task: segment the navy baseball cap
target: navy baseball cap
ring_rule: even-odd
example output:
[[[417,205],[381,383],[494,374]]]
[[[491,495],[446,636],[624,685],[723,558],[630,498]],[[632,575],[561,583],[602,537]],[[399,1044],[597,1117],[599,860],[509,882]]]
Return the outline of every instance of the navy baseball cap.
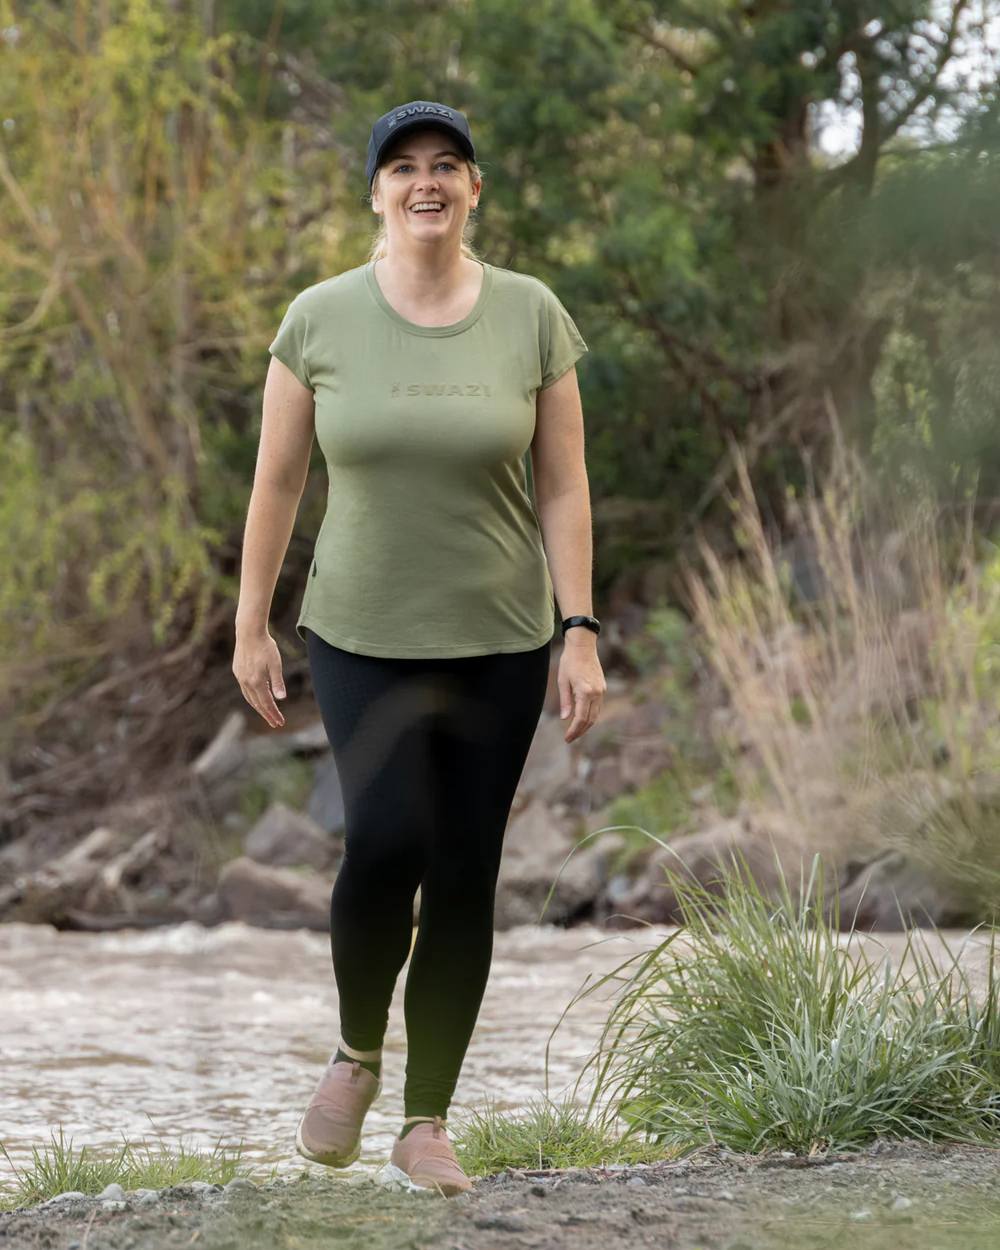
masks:
[[[377,120],[372,128],[367,151],[366,173],[370,189],[376,171],[383,159],[384,154],[399,134],[426,127],[432,127],[444,130],[455,140],[460,150],[471,160],[477,160],[467,119],[463,113],[438,102],[416,100],[392,109]]]

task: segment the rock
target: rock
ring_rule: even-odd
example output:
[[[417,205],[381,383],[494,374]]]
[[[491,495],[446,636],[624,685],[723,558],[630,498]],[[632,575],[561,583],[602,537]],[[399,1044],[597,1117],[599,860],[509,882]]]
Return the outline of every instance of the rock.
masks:
[[[117,1183],[109,1183],[101,1193],[96,1196],[100,1199],[108,1199],[118,1201],[123,1201],[126,1196],[125,1191],[121,1185]]]
[[[564,788],[572,783],[575,773],[572,756],[564,740],[565,727],[557,716],[542,714],[526,758],[511,810],[513,816],[535,799],[551,803],[557,799]]]
[[[245,854],[259,863],[267,865],[307,865],[321,871],[331,867],[342,854],[341,841],[330,836],[309,817],[281,802],[271,804],[246,835],[244,845]]]
[[[671,709],[666,701],[648,698],[640,702],[631,701],[629,708],[614,726],[618,752],[621,786],[612,797],[616,797],[625,789],[636,789],[644,787],[668,768],[676,757],[676,750],[667,737],[671,719]]]
[[[322,932],[329,932],[329,915],[332,881],[314,875],[304,876],[288,869],[263,866],[246,857],[240,857],[225,864],[220,873],[217,889],[219,908],[223,919],[241,920],[249,924],[267,928],[305,928]]]
[[[257,1188],[256,1184],[247,1178],[241,1177],[235,1177],[228,1182],[223,1187],[224,1192],[228,1194],[239,1193],[257,1193]]]
[[[974,774],[960,785],[926,770],[917,770],[886,783],[864,817],[870,845],[882,848],[855,861],[841,886],[839,898],[841,929],[849,929],[856,912],[856,928],[895,931],[905,927],[962,927],[980,922],[995,904],[993,881],[979,866],[993,861],[992,832],[1000,818],[1000,777],[992,773]]]
[[[345,805],[339,776],[332,753],[327,742],[327,754],[317,765],[315,784],[308,800],[306,814],[319,829],[326,831],[330,835],[341,833],[345,828]]]
[[[313,722],[295,731],[291,736],[293,746],[296,752],[306,754],[329,752],[330,748],[325,728],[321,717],[317,717]]]
[[[494,924],[496,929],[505,929],[517,924],[537,922],[550,888],[555,883],[553,895],[541,917],[543,923],[565,923],[590,906],[607,878],[607,865],[620,844],[607,834],[602,841],[584,845],[574,852],[563,867],[563,862],[576,844],[571,833],[541,800],[533,800],[509,825],[505,837],[497,890]]]
[[[226,912],[217,892],[212,892],[197,900],[190,908],[190,918],[203,926],[208,927],[217,925],[226,919]]]
[[[13,891],[7,899],[7,908],[2,914],[2,919],[31,923],[61,923],[67,909],[81,906],[85,896],[106,861],[122,850],[124,840],[118,832],[103,826],[94,830],[68,851],[44,865],[28,876],[15,881]]]
[[[234,710],[227,717],[211,742],[192,763],[191,769],[205,784],[210,784],[238,770],[246,761],[246,740],[247,718],[241,710]]]
[[[628,739],[623,745],[620,767],[620,776],[624,789],[634,790],[644,788],[668,768],[675,755],[674,750],[661,733]]]
[[[15,883],[14,894],[6,899],[12,910],[4,918],[33,922],[48,922],[67,929],[107,930],[134,925],[144,927],[154,924],[173,923],[186,916],[170,902],[168,889],[154,879],[171,847],[169,831],[157,826],[132,840],[129,835],[103,827],[90,832],[77,846]],[[5,900],[0,899],[0,915]]]
[[[961,927],[974,922],[967,896],[936,872],[913,862],[901,850],[890,850],[863,867],[839,894],[839,921],[841,930],[846,931],[853,927],[859,930],[898,931],[912,927]],[[828,919],[832,919],[832,904],[827,909]]]
[[[146,891],[141,901],[137,894],[138,888],[151,882],[171,849],[170,831],[162,828],[152,828],[98,867],[82,896],[78,906],[68,910],[65,923],[73,927],[87,927],[97,929],[121,927],[139,912],[163,913],[172,909],[156,905],[151,891]],[[94,917],[95,924],[90,923],[87,913]]]
[[[627,791],[629,787],[624,778],[623,769],[623,756],[617,753],[613,755],[607,755],[590,761],[590,767],[586,774],[586,792],[588,804],[600,807]]]
[[[570,745],[565,742],[566,723],[556,714],[544,712],[534,736],[511,810],[512,819],[531,803],[541,799],[554,813],[587,817],[624,792],[645,785],[669,765],[674,753],[663,731],[669,720],[669,708],[652,700],[637,702],[626,693],[611,694],[610,682],[600,721],[585,737]]]
[[[714,879],[720,876],[720,868],[732,873],[731,853],[743,854],[750,874],[761,894],[776,900],[780,897],[779,864],[789,886],[799,880],[800,854],[782,838],[769,838],[761,833],[747,830],[740,820],[724,820],[712,828],[671,839],[667,849],[660,848],[647,860],[641,875],[630,893],[617,901],[617,910],[641,923],[683,924],[683,915],[676,895],[665,874],[664,868],[683,880],[685,873],[712,893],[721,894],[722,888]],[[616,919],[616,928],[623,924]]]

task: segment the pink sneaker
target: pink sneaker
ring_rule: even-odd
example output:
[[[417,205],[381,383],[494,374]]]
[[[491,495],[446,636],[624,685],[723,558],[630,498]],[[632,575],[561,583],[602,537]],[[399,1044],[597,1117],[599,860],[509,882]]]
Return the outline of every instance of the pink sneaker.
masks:
[[[436,1115],[433,1121],[420,1121],[401,1139],[397,1137],[392,1148],[390,1162],[408,1175],[413,1183],[419,1186],[436,1190],[443,1196],[453,1196],[473,1188],[473,1183],[461,1168],[447,1135],[442,1117]]]
[[[330,1060],[297,1128],[296,1145],[298,1153],[309,1160],[333,1167],[347,1167],[358,1158],[361,1148],[361,1130],[366,1113],[381,1091],[383,1082],[356,1060],[335,1062]]]

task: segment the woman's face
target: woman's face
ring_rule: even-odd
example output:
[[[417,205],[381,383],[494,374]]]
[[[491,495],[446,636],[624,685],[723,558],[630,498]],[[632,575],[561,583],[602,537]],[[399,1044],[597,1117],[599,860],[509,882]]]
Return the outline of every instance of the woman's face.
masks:
[[[447,132],[435,127],[404,133],[393,147],[389,158],[379,168],[372,194],[372,205],[375,212],[383,214],[389,238],[415,244],[453,239],[458,247],[469,211],[477,205],[481,182],[472,184],[465,156],[458,151],[458,145]],[[413,206],[424,203],[441,204],[441,209],[416,211]]]

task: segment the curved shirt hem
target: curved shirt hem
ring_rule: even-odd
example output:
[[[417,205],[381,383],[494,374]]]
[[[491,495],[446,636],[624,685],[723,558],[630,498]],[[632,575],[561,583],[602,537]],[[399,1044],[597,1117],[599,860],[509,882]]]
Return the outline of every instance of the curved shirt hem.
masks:
[[[436,644],[384,647],[343,636],[313,618],[303,617],[297,622],[296,632],[303,641],[302,627],[307,627],[330,644],[356,654],[369,655],[381,658],[455,658],[496,653],[517,653],[535,649],[552,640],[555,635],[555,624],[543,630],[532,640],[505,640],[487,643],[475,643],[444,649]]]

